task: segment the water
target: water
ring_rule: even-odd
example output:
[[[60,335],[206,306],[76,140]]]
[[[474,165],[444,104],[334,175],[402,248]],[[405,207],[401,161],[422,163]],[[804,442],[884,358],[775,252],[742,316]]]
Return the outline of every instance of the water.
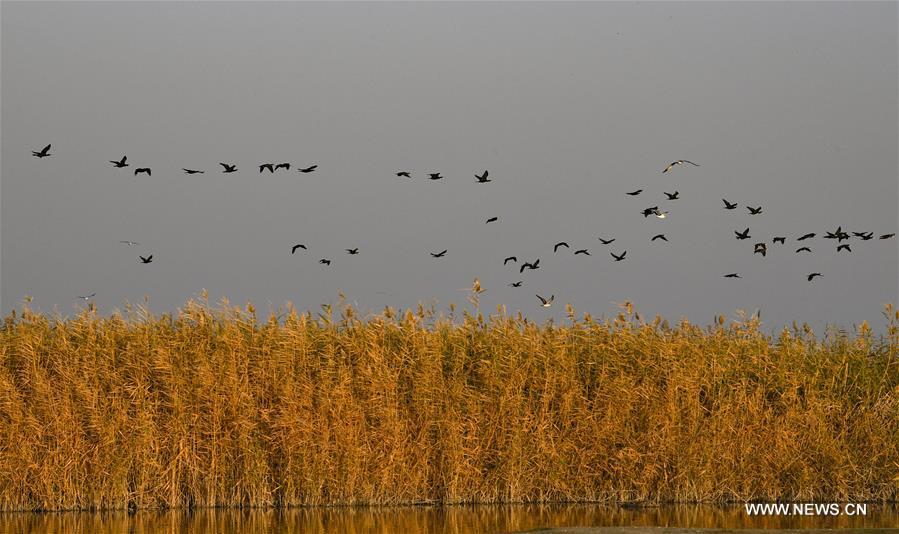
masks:
[[[576,527],[664,527],[684,529],[710,528],[731,529],[854,529],[886,529],[899,533],[899,506],[869,504],[866,516],[766,516],[748,516],[742,506],[670,506],[630,509],[589,505],[537,505],[418,507],[261,509],[250,510],[212,509],[188,511],[142,511],[132,515],[125,512],[0,513],[0,532],[19,533],[59,532],[93,534],[129,532],[134,534],[149,533],[313,533],[336,532],[344,534],[383,533],[500,533],[562,528],[564,532],[589,532]],[[636,534],[644,529],[635,528],[627,530]]]

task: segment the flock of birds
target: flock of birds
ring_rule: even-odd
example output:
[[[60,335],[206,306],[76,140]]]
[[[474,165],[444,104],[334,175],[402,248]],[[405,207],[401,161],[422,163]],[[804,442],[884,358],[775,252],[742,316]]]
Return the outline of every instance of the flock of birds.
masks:
[[[854,237],[863,241],[873,240],[875,236],[874,232],[854,232],[850,235],[839,226],[835,231],[826,231],[822,238],[837,241],[836,251],[852,252],[850,243],[841,243]],[[664,211],[657,205],[640,210],[645,219],[652,216],[660,219],[666,219],[670,211]],[[282,169],[289,171],[292,163],[263,163],[258,166],[259,174],[266,170],[272,173]],[[664,174],[679,166],[688,165],[699,167],[700,165],[688,160],[676,160],[660,171]],[[518,272],[522,273],[526,270],[535,270],[540,268],[540,258],[530,261],[521,262]],[[768,244],[764,241],[754,243],[754,254],[761,254],[764,258],[768,252]],[[738,241],[751,239],[750,228],[746,227],[743,231],[733,230]],[[486,169],[481,175],[475,174],[475,182],[481,184],[490,183],[489,173]],[[32,151],[33,156],[40,158],[51,156],[49,144],[40,151]],[[115,168],[129,167],[126,155],[119,160],[109,160]],[[545,298],[537,294],[541,306],[547,308],[551,306],[555,295]],[[615,262],[625,261],[627,249],[617,254],[610,250],[610,254]],[[220,163],[225,174],[238,171],[236,164]],[[135,176],[142,173],[152,177],[151,167],[136,167],[133,172]],[[738,203],[723,199],[723,210],[737,210]],[[664,192],[667,201],[677,201],[680,197],[680,192],[676,190],[672,193]],[[748,215],[758,215],[763,213],[762,206],[753,207],[747,205]],[[817,233],[807,233],[795,238],[798,243],[817,237]],[[565,241],[556,243],[553,247],[553,253],[558,253],[560,248],[571,249],[570,245]],[[296,254],[298,250],[308,250],[306,245],[299,243],[291,246],[291,254]],[[787,240],[787,236],[774,236],[771,243],[785,245]],[[437,259],[442,258],[447,254],[448,248],[438,252],[430,252],[430,257]],[[297,168],[299,173],[311,173],[317,169],[317,165]],[[153,263],[153,253],[146,256],[138,256],[141,263],[146,264]],[[651,237],[651,241],[668,241],[667,236],[662,232]],[[612,245],[617,239],[598,237],[599,241],[605,246]],[[412,179],[412,173],[405,171],[397,171],[396,177]],[[811,272],[806,277],[809,282],[824,275],[820,272]],[[800,246],[794,253],[808,253],[813,252],[809,246]],[[183,168],[184,174],[203,174],[203,170]],[[440,180],[444,178],[440,172],[428,174],[429,180]],[[517,256],[508,256],[503,261],[504,266],[511,262],[517,264],[518,260]],[[344,249],[348,255],[360,254],[359,247]],[[591,255],[589,249],[576,249],[574,255]],[[517,288],[523,285],[523,279],[508,283],[508,286]],[[878,239],[885,240],[895,237],[895,233],[880,234]],[[723,274],[724,278],[742,278],[738,272]],[[643,193],[643,189],[627,192],[626,195],[635,197]],[[140,244],[127,239],[119,242],[132,247]],[[318,263],[331,266],[331,259],[321,258]],[[77,297],[86,301],[94,297],[96,293]],[[494,223],[500,220],[495,216],[487,219],[486,224]]]

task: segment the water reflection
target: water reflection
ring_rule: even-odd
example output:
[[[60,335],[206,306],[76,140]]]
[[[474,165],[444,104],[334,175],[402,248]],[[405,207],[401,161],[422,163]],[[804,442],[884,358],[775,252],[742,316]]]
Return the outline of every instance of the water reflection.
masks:
[[[336,532],[349,534],[376,533],[504,533],[555,527],[589,527],[618,526],[701,528],[791,528],[796,529],[896,527],[899,523],[899,507],[869,504],[866,516],[793,517],[785,516],[749,517],[742,506],[670,506],[630,509],[588,505],[534,505],[364,508],[304,508],[281,510],[264,509],[252,510],[214,509],[163,512],[143,511],[130,516],[124,512],[0,513],[0,532],[32,533],[57,532],[93,534],[129,532],[134,534],[149,533],[313,533]]]

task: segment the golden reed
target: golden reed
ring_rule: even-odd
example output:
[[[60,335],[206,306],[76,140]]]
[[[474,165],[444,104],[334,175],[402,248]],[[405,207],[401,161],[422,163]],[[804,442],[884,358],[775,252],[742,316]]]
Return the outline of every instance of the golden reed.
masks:
[[[539,324],[508,314],[439,316],[432,310],[384,313],[361,320],[348,305],[333,319],[330,309],[316,316],[289,308],[281,319],[258,320],[254,308],[212,307],[204,300],[189,303],[175,315],[153,316],[140,306],[103,318],[90,309],[73,318],[50,317],[24,309],[5,318],[0,335],[0,510],[22,510],[432,503],[566,502],[718,502],[751,500],[896,501],[899,491],[899,313],[886,306],[887,333],[876,337],[865,323],[849,334],[834,329],[818,339],[806,325],[771,336],[762,333],[756,320],[725,323],[723,316],[711,327],[642,320],[628,303],[612,321],[570,315],[566,325]]]

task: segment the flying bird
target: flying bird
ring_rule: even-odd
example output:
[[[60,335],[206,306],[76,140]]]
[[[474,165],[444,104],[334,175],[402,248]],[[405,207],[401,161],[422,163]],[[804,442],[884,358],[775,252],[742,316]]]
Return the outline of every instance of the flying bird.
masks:
[[[798,238],[797,241],[802,241],[808,239],[813,238],[817,235],[814,233],[808,233]]]
[[[742,240],[749,239],[750,237],[749,232],[749,228],[746,228],[743,233],[736,231],[734,231],[736,235],[736,239],[738,240]]]
[[[149,176],[151,176],[151,169],[149,168],[137,168],[133,171],[135,176],[140,173],[145,173]]]
[[[503,263],[504,265],[505,266],[509,261],[516,262],[518,261],[517,258],[518,257],[512,256],[505,258]]]
[[[196,170],[184,168],[182,170],[187,174],[191,175],[194,174],[200,173],[204,173],[205,171],[200,170]]]
[[[674,193],[669,193],[665,192],[663,193],[667,196],[667,200],[675,200],[679,199],[679,191],[675,191]]]
[[[565,248],[570,248],[568,244],[565,242],[560,242],[554,245],[554,253],[557,252],[558,248],[562,246],[567,247]]]
[[[281,169],[289,170],[292,164],[288,163],[280,163],[276,165],[275,165],[274,169],[276,170]]]
[[[485,224],[492,222],[494,222],[498,221],[498,217],[492,217],[487,219]]]
[[[810,283],[815,277],[819,277],[823,275],[822,274],[818,272],[814,272],[816,273],[810,273],[807,277],[807,279]]]
[[[309,173],[314,171],[318,166],[319,165],[311,165],[313,166],[298,169],[298,172],[305,173]]]
[[[110,164],[111,163],[117,168],[123,168],[128,166],[127,162],[126,164],[127,156],[123,155],[122,159],[118,161],[112,160],[110,160]]]
[[[659,213],[658,206],[654,206],[656,207],[647,208],[643,210],[642,211],[642,215],[643,214],[645,218],[651,215],[656,215]]]
[[[749,206],[747,206],[747,210],[748,209],[750,214],[752,215],[759,214],[762,212],[762,206],[756,207],[758,208],[753,208]]]
[[[539,295],[536,295],[537,297],[541,302],[541,306],[545,308],[546,308],[550,307],[554,299],[554,295],[553,295],[548,299],[546,299]]]
[[[81,299],[86,301],[94,297],[97,294],[94,292],[90,294],[85,296],[77,296],[77,298]]]
[[[632,196],[636,196],[640,194],[643,190],[644,189],[639,189],[634,191],[626,193],[627,195]]]
[[[126,244],[130,246],[139,245],[139,243],[127,240],[121,240],[123,241],[119,241],[119,243]]]
[[[434,180],[438,180],[444,178],[440,175],[439,171],[438,173],[430,173],[429,175],[429,179]]]
[[[616,259],[613,261],[621,261],[625,258],[626,252],[625,250],[621,255],[615,255],[615,254],[610,252],[610,254]]]
[[[359,253],[359,248],[357,247],[358,248],[349,249],[345,249],[347,253],[351,255],[355,255]]]
[[[693,165],[698,167],[699,165],[694,163],[687,160],[678,160],[669,164],[662,172],[662,173],[666,173],[675,166],[685,164],[685,163]]]
[[[236,164],[234,164],[230,165],[225,163],[220,163],[220,165],[224,167],[223,173],[232,173],[237,171]]]
[[[274,171],[274,164],[270,163],[266,163],[264,164],[260,164],[259,167],[259,172],[262,173],[264,169],[268,169],[272,174]]]
[[[602,244],[606,245],[610,244],[616,240],[615,238],[609,239],[607,240],[600,237],[598,238],[602,243]]]
[[[146,264],[147,264],[151,263],[153,259],[153,255],[152,254],[147,257],[139,256],[141,263]]]
[[[860,236],[859,237],[863,240],[869,240],[873,238],[874,237],[874,233],[873,232],[869,232]]]
[[[762,242],[763,243],[756,243],[755,246],[754,253],[758,253],[762,254],[763,257],[765,257],[767,252],[767,248],[766,244]]]
[[[774,243],[778,243],[785,244],[786,237],[774,237],[772,241]]]
[[[319,260],[319,262],[320,264],[329,265],[331,264],[331,260],[327,259],[323,259]]]
[[[402,177],[411,178],[411,176],[409,172],[403,171],[399,171],[401,172],[397,172],[396,175],[398,177]]]
[[[291,254],[296,254],[294,253],[298,250],[296,249],[302,248],[303,250],[307,250],[307,248],[305,245],[301,244],[297,244],[293,246],[291,250]]]
[[[661,212],[657,210],[655,213],[655,216],[660,219],[665,219],[670,212],[668,211]]]
[[[726,199],[722,199],[725,205],[724,209],[731,210],[735,209],[739,205],[736,203],[729,203]]]
[[[668,241],[666,236],[663,234],[657,234],[651,238],[651,241],[654,241],[659,239],[663,240],[667,242]]]
[[[879,237],[879,239],[888,239],[893,237],[897,234],[893,233],[887,233],[889,234],[884,234]]]
[[[489,171],[485,170],[482,175],[478,176],[479,175],[475,174],[475,178],[476,178],[478,183],[487,183],[492,181],[487,178],[488,176],[488,172]]]
[[[431,256],[435,258],[439,258],[444,256],[446,253],[448,249],[445,249],[445,250],[439,253],[431,253]]]
[[[808,247],[800,247],[795,251],[796,253],[803,252],[812,252],[812,250]]]
[[[843,244],[838,246],[836,250],[839,251],[844,250],[850,252],[852,252],[849,244]]]
[[[589,254],[588,249],[579,249],[574,252],[575,255],[581,254],[586,255],[590,255],[590,252]]]
[[[521,265],[519,272],[521,273],[526,268],[532,270],[540,269],[539,268],[539,260],[538,258],[535,262],[531,263],[526,262]]]
[[[732,273],[724,275],[725,278],[741,278],[741,276],[737,273]]]
[[[509,283],[508,286],[513,287],[521,287],[523,283],[523,281],[516,281],[518,282]]]
[[[46,157],[52,155],[48,152],[51,146],[49,143],[48,145],[38,152],[34,151],[32,151],[33,156],[40,158]]]

